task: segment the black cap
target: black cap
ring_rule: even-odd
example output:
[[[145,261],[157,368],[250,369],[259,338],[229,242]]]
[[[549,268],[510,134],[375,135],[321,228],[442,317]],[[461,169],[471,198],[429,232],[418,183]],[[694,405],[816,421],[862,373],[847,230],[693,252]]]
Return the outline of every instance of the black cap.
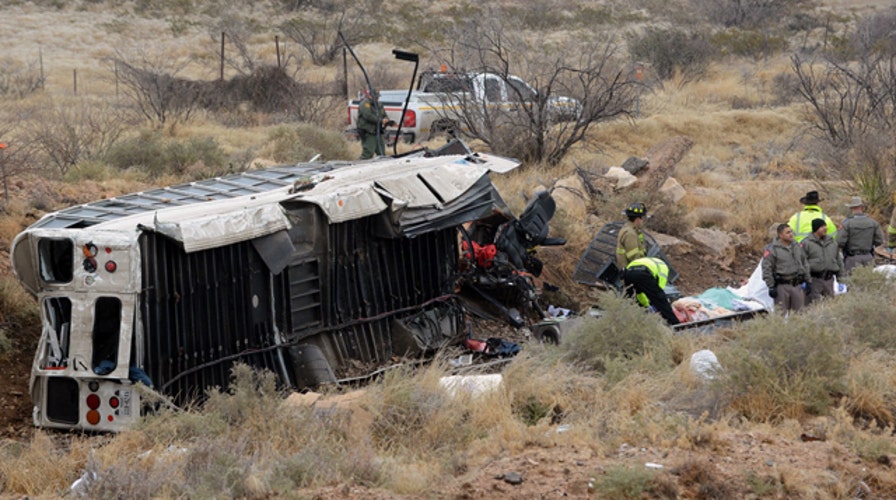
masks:
[[[812,225],[811,225],[813,234],[816,231],[820,228],[827,225],[826,221],[821,218],[817,218],[812,220]]]

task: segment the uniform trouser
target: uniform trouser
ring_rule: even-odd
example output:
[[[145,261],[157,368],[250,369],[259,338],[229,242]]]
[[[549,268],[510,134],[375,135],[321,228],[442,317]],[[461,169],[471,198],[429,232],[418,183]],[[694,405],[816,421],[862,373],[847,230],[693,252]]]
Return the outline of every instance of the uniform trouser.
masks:
[[[824,296],[832,297],[834,296],[833,277],[826,280],[824,279],[812,277],[809,286],[809,293],[807,299],[807,303],[811,303],[819,299]]]
[[[805,304],[805,294],[801,286],[797,286],[783,283],[776,286],[777,292],[777,296],[774,301],[775,308],[782,312],[789,311],[799,311]]]
[[[659,311],[662,316],[671,326],[680,323],[677,317],[674,313],[665,293],[659,286],[656,278],[645,268],[641,269],[626,269],[623,275],[623,280],[626,287],[626,296],[631,296],[642,292],[647,298],[650,304]]]
[[[359,130],[358,132],[362,145],[362,151],[360,159],[367,159],[371,158],[375,155],[385,155],[385,148],[382,134],[378,137],[376,133],[371,133]]]
[[[853,268],[860,266],[865,266],[872,265],[874,260],[872,255],[868,254],[860,254],[858,255],[847,256],[844,261],[844,267],[845,273],[849,274]]]

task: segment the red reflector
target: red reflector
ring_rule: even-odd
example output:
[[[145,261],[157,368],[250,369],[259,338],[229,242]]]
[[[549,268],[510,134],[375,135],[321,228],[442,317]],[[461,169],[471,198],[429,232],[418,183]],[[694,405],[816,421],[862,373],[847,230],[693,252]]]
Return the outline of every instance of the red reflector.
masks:
[[[109,406],[112,408],[118,408],[119,406],[119,399],[114,396],[109,399]]]
[[[108,255],[109,254],[112,252],[112,249],[109,247],[105,247],[105,251]]]
[[[110,273],[114,273],[117,269],[117,264],[113,261],[108,261],[105,263],[105,267],[106,271]]]
[[[113,422],[114,418],[112,414],[108,415],[107,419],[109,422]]]
[[[86,401],[88,407],[93,410],[95,410],[99,407],[100,403],[100,399],[98,395],[94,394],[89,394]]]
[[[86,419],[91,425],[96,425],[99,423],[100,419],[100,415],[98,411],[94,410],[91,410],[87,412]]]

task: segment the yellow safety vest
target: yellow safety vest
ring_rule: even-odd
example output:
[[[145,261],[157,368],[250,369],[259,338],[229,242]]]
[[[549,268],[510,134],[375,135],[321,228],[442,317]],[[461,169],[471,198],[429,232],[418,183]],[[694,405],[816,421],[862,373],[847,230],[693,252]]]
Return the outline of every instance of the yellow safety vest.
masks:
[[[630,262],[626,268],[630,269],[641,266],[646,267],[657,280],[660,289],[664,289],[668,281],[669,269],[668,265],[661,259],[654,257],[643,257]],[[636,297],[639,303],[645,307],[649,306],[649,301],[644,293],[638,293]]]
[[[825,221],[828,228],[828,235],[836,240],[837,227],[833,220],[822,212],[821,208],[816,205],[806,205],[803,210],[794,214],[790,219],[788,224],[794,232],[794,239],[798,244],[812,232],[812,221],[820,218]]]

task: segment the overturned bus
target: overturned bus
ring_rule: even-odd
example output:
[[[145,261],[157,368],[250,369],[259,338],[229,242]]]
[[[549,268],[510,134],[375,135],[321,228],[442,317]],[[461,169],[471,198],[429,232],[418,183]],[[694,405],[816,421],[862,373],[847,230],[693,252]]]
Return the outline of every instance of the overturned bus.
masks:
[[[273,371],[282,387],[303,388],[340,380],[357,372],[380,367],[401,356],[433,350],[464,338],[464,310],[457,298],[463,224],[485,220],[515,221],[489,178],[489,172],[505,173],[519,166],[516,160],[477,154],[450,144],[440,150],[363,162],[310,163],[277,167],[147,191],[72,207],[46,215],[15,238],[10,252],[15,274],[24,287],[38,298],[43,330],[34,360],[30,386],[35,426],[53,428],[116,431],[138,419],[142,410],[140,381],[178,404],[201,398],[208,387],[227,387],[232,365],[238,362]]]

